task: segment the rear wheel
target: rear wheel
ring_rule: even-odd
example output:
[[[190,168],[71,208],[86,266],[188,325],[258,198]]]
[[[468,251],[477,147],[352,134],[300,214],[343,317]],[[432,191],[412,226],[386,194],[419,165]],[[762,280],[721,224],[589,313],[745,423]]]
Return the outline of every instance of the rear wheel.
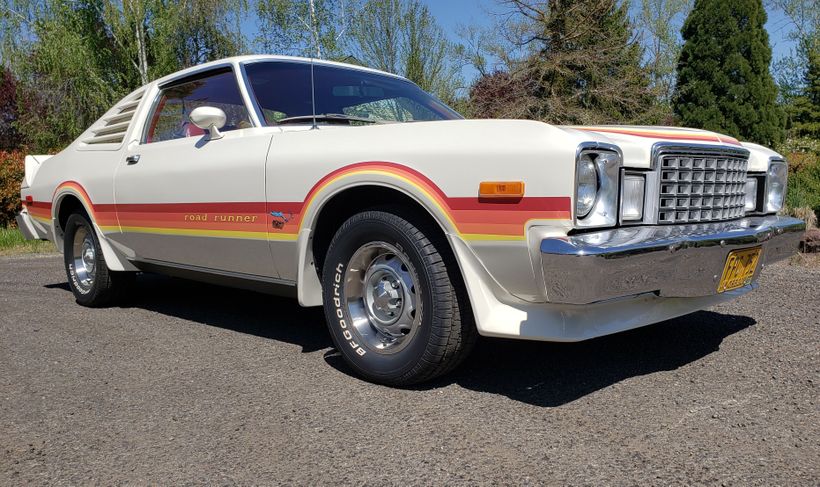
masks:
[[[435,238],[438,234],[420,219],[382,211],[368,211],[355,215],[343,224],[332,240],[324,263],[323,282],[325,311],[331,335],[338,350],[356,372],[371,381],[394,385],[407,385],[431,379],[448,372],[458,365],[468,353],[476,339],[476,331],[458,270],[446,242]]]
[[[79,212],[70,215],[66,223],[64,235],[64,261],[69,284],[77,302],[82,305],[92,307],[101,307],[113,304],[122,296],[133,281],[134,274],[130,272],[114,272],[109,270],[103,256],[98,238],[92,225],[85,214]]]

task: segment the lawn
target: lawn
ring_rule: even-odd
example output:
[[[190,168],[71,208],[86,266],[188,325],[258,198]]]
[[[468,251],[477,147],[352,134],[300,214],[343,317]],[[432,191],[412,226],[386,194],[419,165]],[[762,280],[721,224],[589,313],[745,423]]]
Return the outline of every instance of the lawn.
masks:
[[[31,241],[27,241],[19,230],[15,228],[0,228],[0,256],[7,255],[23,254],[42,253],[52,253],[57,251],[53,243],[46,241],[41,241],[37,240]]]

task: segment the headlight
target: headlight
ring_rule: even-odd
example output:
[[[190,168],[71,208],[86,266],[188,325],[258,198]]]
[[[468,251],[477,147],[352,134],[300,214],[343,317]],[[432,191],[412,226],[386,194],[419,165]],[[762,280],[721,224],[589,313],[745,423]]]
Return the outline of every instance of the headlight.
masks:
[[[617,223],[618,213],[618,181],[621,163],[621,157],[617,147],[608,144],[588,143],[580,146],[576,160],[575,215],[576,226],[585,228],[613,226]]]
[[[758,180],[757,177],[751,177],[747,179],[745,186],[745,203],[744,208],[746,212],[751,212],[757,210],[757,184]]]
[[[592,209],[596,199],[598,191],[598,176],[595,163],[590,154],[584,152],[578,160],[577,167],[577,187],[576,214],[578,218],[586,217]]]
[[[766,180],[766,212],[775,212],[779,211],[783,208],[786,193],[788,169],[785,161],[772,160],[770,164]]]

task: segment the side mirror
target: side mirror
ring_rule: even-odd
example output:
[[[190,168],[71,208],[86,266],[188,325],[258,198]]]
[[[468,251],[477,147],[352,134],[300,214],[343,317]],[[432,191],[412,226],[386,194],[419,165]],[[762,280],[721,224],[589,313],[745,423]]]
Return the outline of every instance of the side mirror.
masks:
[[[209,139],[219,139],[224,136],[219,130],[226,124],[226,115],[224,111],[216,107],[202,106],[195,109],[190,113],[189,117],[192,123],[197,127],[204,130],[208,130],[209,134]]]

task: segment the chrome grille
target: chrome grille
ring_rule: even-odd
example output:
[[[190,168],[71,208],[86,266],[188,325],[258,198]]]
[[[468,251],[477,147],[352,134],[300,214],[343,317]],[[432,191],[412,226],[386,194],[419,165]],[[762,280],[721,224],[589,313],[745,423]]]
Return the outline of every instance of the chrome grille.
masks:
[[[744,216],[744,202],[746,177],[748,162],[746,157],[716,153],[714,154],[662,154],[659,159],[660,183],[658,215],[658,222],[662,224],[674,224],[731,220]]]

